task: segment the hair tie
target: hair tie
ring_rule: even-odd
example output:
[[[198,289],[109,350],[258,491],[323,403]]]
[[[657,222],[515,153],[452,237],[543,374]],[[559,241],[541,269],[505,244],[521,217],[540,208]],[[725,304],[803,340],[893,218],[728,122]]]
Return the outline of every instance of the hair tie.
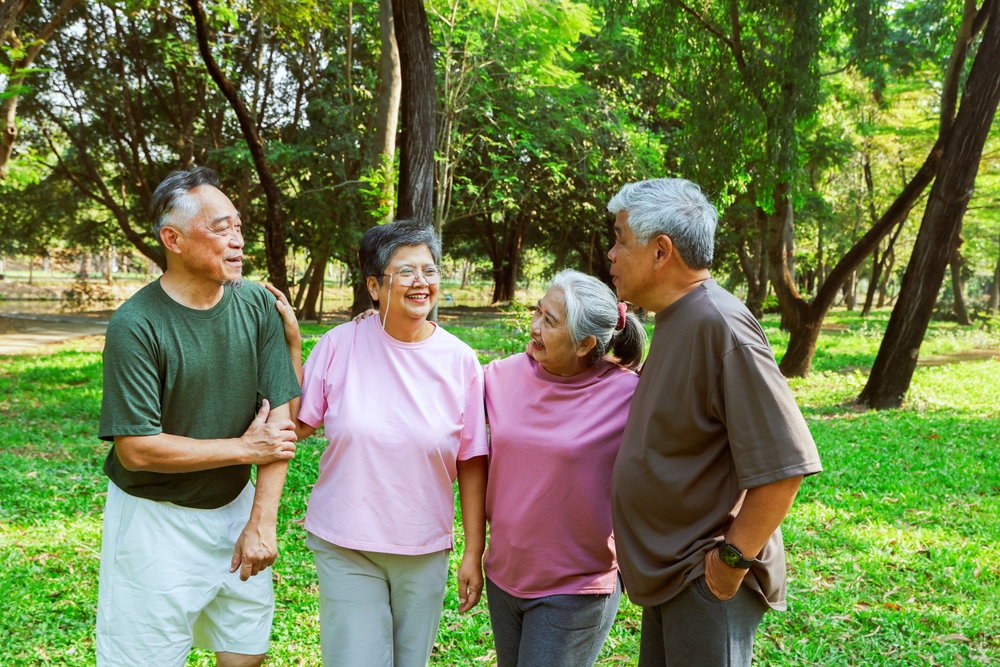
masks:
[[[626,322],[626,317],[627,307],[626,303],[622,302],[618,302],[617,307],[619,315],[617,323],[615,327],[615,331],[620,331],[624,329]]]

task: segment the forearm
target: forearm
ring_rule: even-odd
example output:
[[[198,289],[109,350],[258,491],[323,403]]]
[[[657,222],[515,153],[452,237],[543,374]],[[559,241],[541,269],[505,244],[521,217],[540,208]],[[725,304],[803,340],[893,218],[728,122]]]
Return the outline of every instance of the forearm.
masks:
[[[194,472],[250,463],[246,448],[242,446],[240,438],[202,440],[163,433],[153,436],[121,436],[115,437],[116,452],[124,467],[131,471],[167,473],[179,473]]]
[[[465,541],[465,553],[482,555],[485,550],[486,527],[485,504],[487,477],[487,456],[479,456],[466,460],[457,462],[457,474],[463,530]]]
[[[254,500],[249,523],[264,526],[275,527],[277,522],[277,516],[280,499],[287,475],[288,461],[279,461],[257,467],[257,479]]]
[[[783,520],[790,509],[802,480],[801,476],[791,478],[747,490],[743,504],[725,536],[725,541],[737,547],[746,558],[756,557]]]

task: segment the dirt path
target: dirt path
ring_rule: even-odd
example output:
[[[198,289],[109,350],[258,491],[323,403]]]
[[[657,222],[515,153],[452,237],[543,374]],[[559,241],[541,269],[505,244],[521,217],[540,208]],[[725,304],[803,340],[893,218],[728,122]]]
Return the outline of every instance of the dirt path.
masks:
[[[42,346],[80,337],[105,334],[108,316],[104,314],[88,315],[46,315],[8,314],[0,317],[0,355],[17,354],[33,350]]]

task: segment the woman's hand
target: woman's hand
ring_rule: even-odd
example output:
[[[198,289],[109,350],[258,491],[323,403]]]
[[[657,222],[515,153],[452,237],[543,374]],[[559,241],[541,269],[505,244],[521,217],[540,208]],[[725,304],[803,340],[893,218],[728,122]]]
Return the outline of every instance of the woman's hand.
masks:
[[[263,283],[263,286],[275,296],[276,300],[276,307],[282,320],[283,327],[286,344],[294,356],[296,347],[301,355],[301,334],[296,316],[294,310],[283,293],[271,284]]]
[[[352,320],[354,323],[358,323],[377,313],[377,311],[373,309],[368,309],[355,316]]]
[[[482,564],[482,554],[477,555],[467,550],[463,555],[462,561],[458,569],[457,576],[458,581],[459,613],[465,613],[477,605],[480,600],[484,583]]]

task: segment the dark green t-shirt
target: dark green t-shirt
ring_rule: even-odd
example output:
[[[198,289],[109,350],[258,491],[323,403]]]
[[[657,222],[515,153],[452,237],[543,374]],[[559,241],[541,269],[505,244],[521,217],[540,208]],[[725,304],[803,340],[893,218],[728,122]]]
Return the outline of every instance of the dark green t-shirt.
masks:
[[[239,437],[245,432],[265,398],[275,407],[283,405],[301,393],[285,343],[280,318],[274,306],[275,298],[260,285],[244,281],[238,288],[226,287],[220,303],[208,310],[189,309],[168,297],[157,280],[139,291],[117,310],[108,325],[104,355],[104,388],[99,437],[112,443],[115,436],[144,436],[165,433],[197,439],[223,439]],[[189,473],[157,473],[125,470],[112,446],[103,468],[112,481],[129,495],[201,509],[215,509],[235,500],[250,478],[249,464]]]

